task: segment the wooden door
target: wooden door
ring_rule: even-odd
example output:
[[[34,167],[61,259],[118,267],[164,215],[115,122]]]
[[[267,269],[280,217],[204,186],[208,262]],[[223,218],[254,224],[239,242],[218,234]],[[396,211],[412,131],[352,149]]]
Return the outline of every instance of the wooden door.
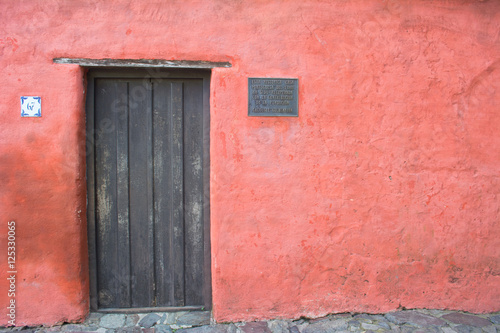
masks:
[[[91,269],[91,302],[94,309],[146,308],[155,307],[210,307],[210,277],[208,171],[208,126],[208,89],[209,75],[204,72],[171,72],[150,74],[146,71],[119,72],[101,71],[88,74],[87,131],[87,150],[89,244]]]

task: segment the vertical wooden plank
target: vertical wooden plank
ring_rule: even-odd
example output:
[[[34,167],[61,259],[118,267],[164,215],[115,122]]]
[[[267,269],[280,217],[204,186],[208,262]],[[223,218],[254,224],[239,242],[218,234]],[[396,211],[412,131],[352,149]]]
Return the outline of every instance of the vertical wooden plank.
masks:
[[[117,277],[119,280],[119,288],[117,291],[118,307],[131,307],[130,282],[130,246],[129,223],[129,185],[128,152],[129,148],[128,141],[128,119],[129,107],[127,102],[129,85],[126,82],[126,90],[120,92],[119,96],[116,96],[112,106],[112,111],[114,118],[114,124],[116,124],[116,148],[117,154],[116,158],[117,186],[117,248]]]
[[[95,95],[96,105],[96,115],[95,119],[96,133],[95,151],[96,161],[95,169],[96,179],[96,199],[97,257],[98,265],[97,269],[98,301],[100,307],[115,307],[119,305],[117,295],[120,288],[120,282],[117,275],[118,271],[117,252],[118,247],[117,232],[117,219],[116,190],[117,186],[116,171],[116,128],[113,122],[114,118],[111,109],[114,100],[124,88],[124,84],[112,80],[98,79],[96,83]]]
[[[184,235],[185,249],[185,289],[186,305],[203,305],[203,263],[204,259],[203,200],[203,118],[202,114],[203,106],[203,81],[200,79],[185,80],[184,87],[184,184],[185,191],[184,195],[185,213],[184,221],[185,237]]]
[[[150,79],[147,80],[147,94],[144,113],[146,117],[147,127],[148,132],[146,136],[148,138],[147,147],[147,168],[146,172],[147,182],[147,190],[146,194],[147,198],[147,223],[149,243],[146,250],[149,256],[149,271],[145,274],[152,279],[148,289],[150,296],[149,306],[156,306],[155,291],[155,247],[154,236],[155,232],[154,227],[154,175],[153,152],[153,126],[152,89],[152,83]],[[145,83],[145,79],[141,81]]]
[[[172,236],[173,245],[171,254],[173,258],[174,306],[185,306],[184,255],[184,210],[183,157],[183,86],[182,81],[173,81],[171,85],[172,137],[171,145],[172,161],[172,221],[173,225]]]
[[[202,113],[203,125],[203,134],[202,138],[203,144],[203,223],[204,237],[203,288],[203,296],[204,306],[206,310],[211,310],[212,306],[211,270],[211,262],[210,219],[210,72],[205,72],[201,74],[203,82],[203,108],[199,111]]]
[[[171,254],[173,246],[172,241],[172,217],[173,205],[171,189],[172,189],[172,174],[173,174],[171,150],[172,144],[172,113],[170,99],[171,101],[171,85],[170,81],[164,80],[156,80],[153,85],[153,135],[154,183],[154,198],[155,262],[156,306],[170,306],[174,305],[173,264],[173,258]]]
[[[131,295],[133,307],[154,306],[154,267],[153,216],[153,185],[152,180],[153,176],[152,163],[152,115],[151,82],[147,80],[130,80],[129,87],[129,143],[130,203],[130,240],[131,262]]]
[[[95,214],[96,206],[95,165],[95,93],[95,77],[89,73],[88,82],[86,104],[86,153],[87,157],[86,164],[87,190],[87,223],[88,239],[90,284],[90,309],[94,311],[98,309],[97,290],[97,267],[96,226]]]

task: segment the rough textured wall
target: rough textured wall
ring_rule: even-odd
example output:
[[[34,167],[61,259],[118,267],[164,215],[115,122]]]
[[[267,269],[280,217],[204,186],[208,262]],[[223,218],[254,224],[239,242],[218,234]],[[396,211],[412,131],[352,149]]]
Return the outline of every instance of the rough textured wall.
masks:
[[[251,1],[51,1],[0,1],[0,70],[1,84],[0,181],[0,243],[4,253],[8,220],[18,222],[18,324],[51,323],[82,318],[88,309],[85,221],[84,138],[84,71],[77,66],[52,64],[53,57],[124,58],[231,61],[233,68],[213,70],[211,92],[211,211],[214,315],[220,321],[281,317],[315,316],[344,311],[384,312],[401,307],[449,308],[480,312],[500,310],[499,218],[500,206],[500,110],[500,3],[496,1]],[[299,118],[247,118],[247,77],[299,77]],[[42,119],[22,119],[19,115],[19,96],[42,95]],[[5,325],[6,255],[1,253],[0,300],[0,324]]]

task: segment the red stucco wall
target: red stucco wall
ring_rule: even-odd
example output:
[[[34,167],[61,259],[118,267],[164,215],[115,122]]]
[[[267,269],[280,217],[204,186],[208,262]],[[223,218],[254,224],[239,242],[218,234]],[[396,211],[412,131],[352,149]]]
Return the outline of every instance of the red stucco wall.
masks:
[[[0,325],[7,325],[6,238],[8,220],[17,222],[17,325],[80,320],[88,311],[88,272],[86,256],[84,117],[84,71],[75,65],[52,64],[54,57],[93,58],[131,58],[230,61],[234,67],[213,70],[211,90],[211,204],[213,287],[213,312],[218,321],[282,317],[315,316],[344,311],[384,312],[398,308],[443,308],[482,312],[500,310],[500,196],[500,33],[500,3],[496,1],[247,1],[22,1],[0,0],[0,111],[1,121],[0,144],[0,267]],[[294,77],[299,79],[299,118],[248,118],[247,113],[247,77]],[[35,95],[42,96],[42,118],[20,118],[19,96]]]

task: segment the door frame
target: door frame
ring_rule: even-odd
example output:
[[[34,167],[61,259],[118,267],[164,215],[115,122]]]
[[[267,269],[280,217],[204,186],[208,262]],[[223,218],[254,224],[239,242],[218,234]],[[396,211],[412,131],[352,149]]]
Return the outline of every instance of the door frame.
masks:
[[[139,68],[119,67],[111,68],[89,68],[86,75],[86,104],[85,108],[86,114],[86,166],[87,188],[87,227],[89,264],[90,310],[97,312],[119,312],[128,313],[174,311],[197,310],[212,310],[211,261],[210,224],[210,99],[210,81],[211,73],[210,69],[169,69],[153,67]],[[202,135],[203,157],[203,237],[204,241],[203,284],[202,295],[205,303],[198,306],[168,307],[131,308],[117,309],[98,309],[97,284],[96,212],[95,167],[95,138],[94,134],[95,124],[95,80],[101,78],[116,78],[151,79],[155,80],[168,79],[203,79],[203,97],[202,115],[203,131]]]

